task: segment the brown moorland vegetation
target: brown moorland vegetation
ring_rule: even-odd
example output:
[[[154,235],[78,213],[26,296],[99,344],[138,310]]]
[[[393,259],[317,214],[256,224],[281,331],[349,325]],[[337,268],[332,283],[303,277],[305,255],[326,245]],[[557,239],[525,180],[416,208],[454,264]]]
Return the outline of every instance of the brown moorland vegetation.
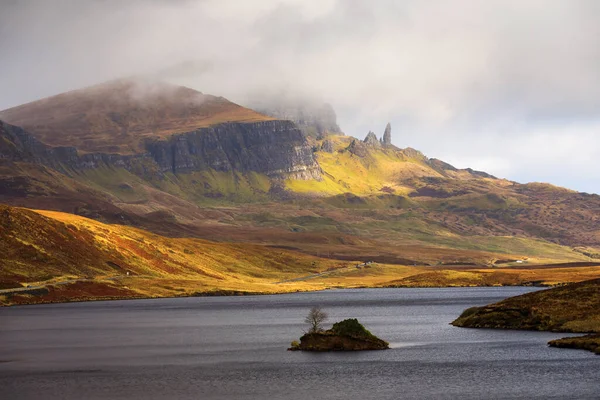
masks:
[[[68,92],[5,110],[0,113],[0,119],[24,128],[35,134],[38,139],[51,146],[72,146],[83,152],[97,152],[131,154],[144,150],[141,144],[145,138],[164,138],[177,133],[189,132],[199,128],[227,122],[254,122],[274,119],[233,103],[222,97],[207,95],[189,88],[135,78],[137,79],[122,79]]]
[[[477,307],[466,310],[452,325],[464,327],[483,328],[521,329],[543,330],[559,332],[577,332],[581,333],[594,332],[600,332],[600,279],[594,279],[568,285],[509,298],[497,303],[482,307]]]
[[[422,266],[339,260],[314,256],[290,250],[255,244],[221,243],[191,238],[169,238],[128,226],[103,223],[71,214],[48,211],[37,211],[0,205],[0,304],[12,304],[117,298],[126,298],[230,294],[275,293],[345,287],[514,285],[530,283],[549,284],[575,281],[600,276],[600,268],[580,265],[568,268],[521,268],[505,267],[475,268],[468,266]],[[465,280],[456,280],[457,275]]]
[[[452,324],[459,327],[478,328],[519,329],[580,333],[595,333],[597,334],[573,338],[567,338],[551,341],[550,345],[555,347],[578,348],[589,350],[598,353],[599,346],[600,318],[600,279],[594,279],[560,287],[527,294],[506,299],[500,302],[486,306],[467,309]]]

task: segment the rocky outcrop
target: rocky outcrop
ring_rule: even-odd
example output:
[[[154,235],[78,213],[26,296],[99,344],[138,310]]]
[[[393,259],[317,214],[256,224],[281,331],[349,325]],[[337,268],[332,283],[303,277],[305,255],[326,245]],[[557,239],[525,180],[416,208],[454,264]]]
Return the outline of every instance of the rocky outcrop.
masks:
[[[219,171],[254,171],[276,178],[313,179],[321,180],[321,170],[314,158],[311,149],[300,130],[291,121],[265,121],[253,123],[227,123],[208,128],[202,128],[192,132],[174,135],[165,140],[154,140],[145,142],[146,153],[130,155],[110,154],[97,153],[79,154],[74,147],[50,147],[39,141],[21,128],[0,122],[0,159],[31,162],[44,165],[65,173],[79,169],[91,169],[105,166],[122,167],[140,175],[172,173],[176,174],[211,169]]]
[[[352,140],[352,141],[346,149],[346,150],[355,155],[359,157],[365,157],[368,153],[367,145],[366,144],[355,139]]]
[[[61,163],[76,164],[79,158],[76,149],[71,147],[52,147],[48,146],[36,139],[22,128],[5,123],[0,120],[0,160],[31,162],[51,167],[59,167]]]
[[[334,148],[333,143],[331,140],[327,139],[325,140],[324,140],[321,146],[321,151],[329,153],[333,153],[334,152]]]
[[[392,145],[391,140],[391,125],[389,122],[386,126],[384,133],[381,139],[381,144],[384,146],[390,146]]]
[[[377,148],[381,147],[381,143],[380,142],[372,131],[369,131],[363,142],[369,147]]]

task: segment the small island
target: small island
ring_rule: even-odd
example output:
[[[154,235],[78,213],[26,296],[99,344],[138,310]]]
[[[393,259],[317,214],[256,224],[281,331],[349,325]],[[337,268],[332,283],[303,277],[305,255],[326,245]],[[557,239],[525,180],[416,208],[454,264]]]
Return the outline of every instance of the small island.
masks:
[[[320,325],[328,316],[317,307],[314,307],[306,318],[305,321],[311,325],[311,329],[300,338],[300,341],[293,341],[289,350],[294,351],[313,351],[317,352],[332,351],[351,351],[380,350],[389,349],[389,343],[379,338],[374,335],[355,319],[347,319],[333,324],[332,328],[328,330],[323,330]]]

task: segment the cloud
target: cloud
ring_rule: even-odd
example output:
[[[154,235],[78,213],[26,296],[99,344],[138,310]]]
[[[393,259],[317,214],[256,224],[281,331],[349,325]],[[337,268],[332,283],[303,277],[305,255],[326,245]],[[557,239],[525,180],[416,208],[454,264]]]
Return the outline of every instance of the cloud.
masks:
[[[600,192],[600,170],[594,160],[600,149],[600,81],[597,76],[600,69],[600,3],[594,0],[458,0],[454,1],[380,0],[369,2],[354,0],[259,0],[253,1],[221,0],[192,1],[140,0],[123,1],[27,0],[3,2],[0,14],[0,50],[3,57],[0,66],[0,109],[38,98],[125,75],[161,73],[174,81],[244,103],[250,93],[275,91],[282,87],[328,101],[338,112],[340,125],[346,133],[362,137],[369,129],[382,132],[386,122],[393,122],[393,143],[418,148],[430,156],[520,181],[546,181],[585,191]]]

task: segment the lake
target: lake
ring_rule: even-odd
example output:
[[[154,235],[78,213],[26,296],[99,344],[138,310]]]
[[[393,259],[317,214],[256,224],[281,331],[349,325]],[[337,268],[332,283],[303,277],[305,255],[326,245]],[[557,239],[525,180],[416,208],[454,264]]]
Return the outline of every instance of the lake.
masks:
[[[466,308],[486,304],[534,290],[530,288],[493,288],[381,289],[339,290],[269,296],[217,297],[93,302],[0,308],[0,399],[303,399],[406,399],[559,398],[600,399],[600,357],[584,351],[548,348],[546,342],[565,334],[455,328],[448,324]],[[299,338],[305,326],[303,320],[309,309],[317,304],[330,315],[329,324],[347,318],[357,318],[374,334],[390,342],[392,349],[372,352],[312,353],[285,351],[291,341]]]

